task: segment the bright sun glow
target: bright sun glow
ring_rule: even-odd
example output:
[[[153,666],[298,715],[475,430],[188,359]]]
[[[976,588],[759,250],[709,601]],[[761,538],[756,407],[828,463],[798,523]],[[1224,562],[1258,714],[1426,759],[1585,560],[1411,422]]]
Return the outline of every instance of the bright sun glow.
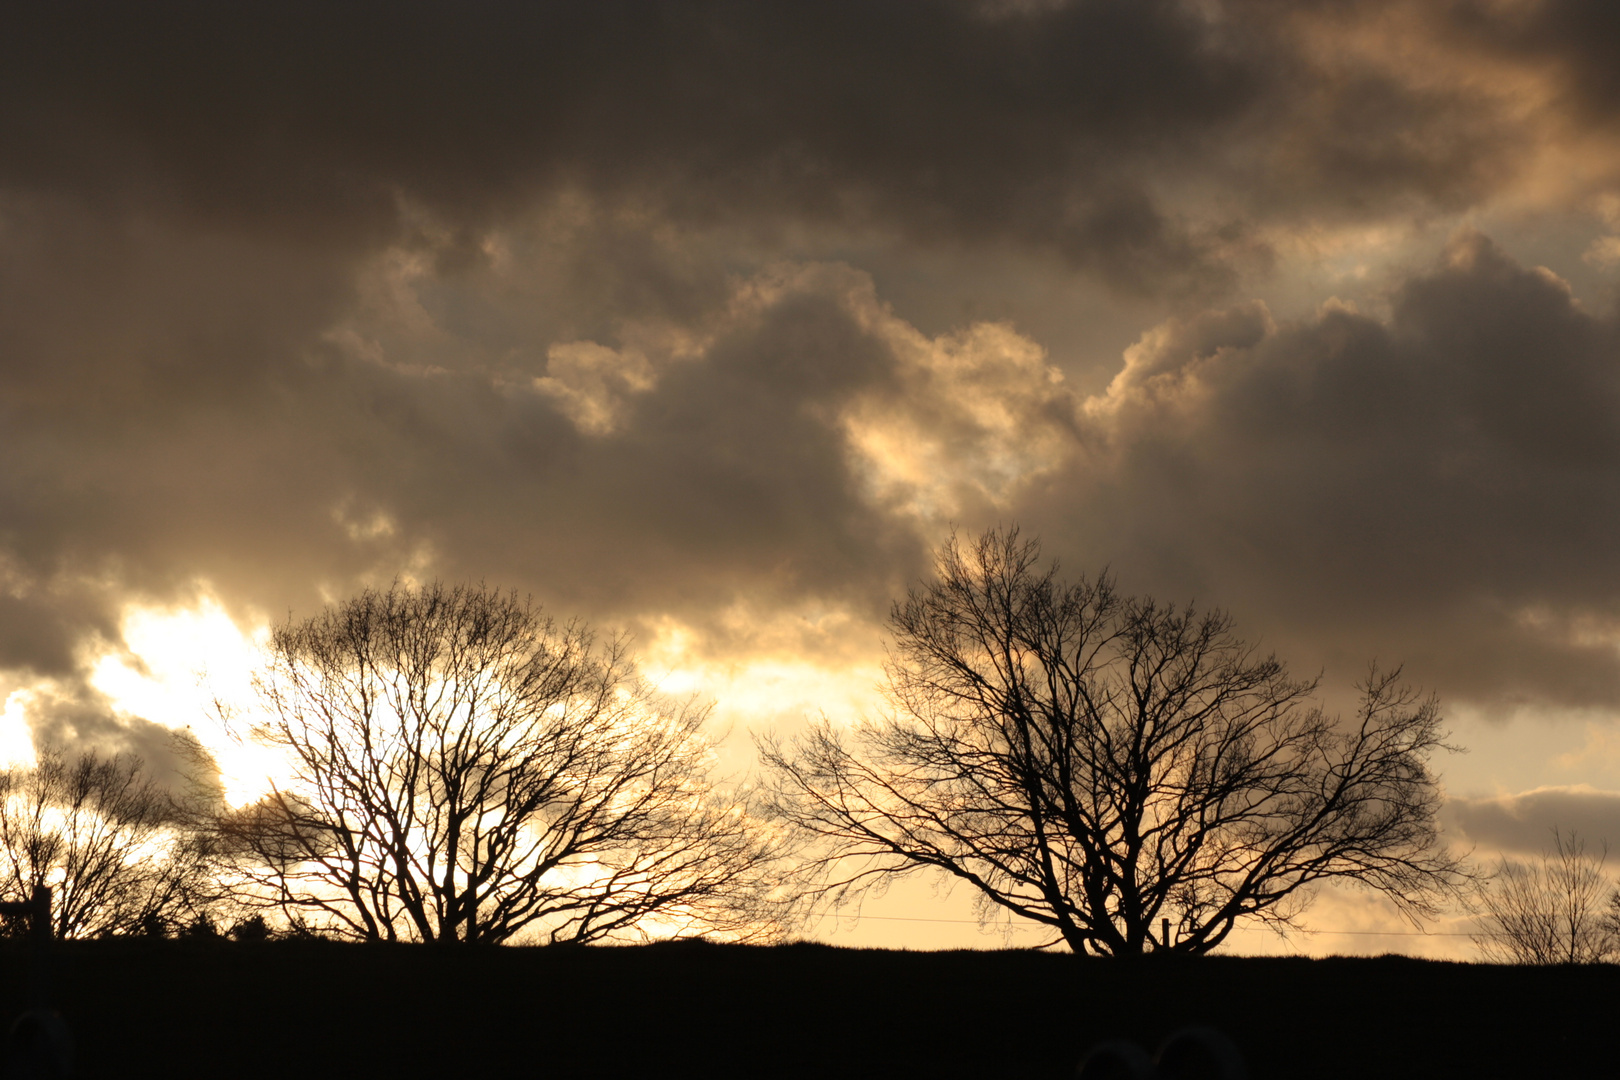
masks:
[[[188,608],[165,608],[131,605],[125,609],[121,627],[127,650],[107,649],[92,661],[90,683],[108,697],[116,713],[125,718],[137,717],[178,729],[190,728],[218,761],[227,800],[234,806],[254,801],[269,789],[269,778],[279,771],[275,752],[233,740],[223,728],[215,702],[221,702],[238,711],[249,709],[253,699],[251,678],[270,628],[262,622],[245,633],[212,596],[206,596]]]
[[[0,765],[31,765],[35,758],[27,717],[28,704],[32,696],[26,688],[8,692],[0,702]]]

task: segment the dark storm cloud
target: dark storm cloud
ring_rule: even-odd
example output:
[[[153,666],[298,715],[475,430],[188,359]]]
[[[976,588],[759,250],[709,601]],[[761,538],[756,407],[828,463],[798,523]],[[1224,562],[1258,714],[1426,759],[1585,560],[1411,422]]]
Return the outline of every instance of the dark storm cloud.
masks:
[[[1588,788],[1549,787],[1510,795],[1479,798],[1454,798],[1447,801],[1443,813],[1447,831],[1457,833],[1468,842],[1489,850],[1500,850],[1517,856],[1538,855],[1553,848],[1553,829],[1559,829],[1566,837],[1573,833],[1585,840],[1589,851],[1594,852],[1620,843],[1620,793],[1593,790]]]
[[[81,597],[39,594],[34,590],[24,588],[19,595],[0,594],[0,671],[18,669],[46,677],[71,676],[78,668],[77,649],[85,632],[115,633],[115,629],[99,605],[84,603]]]
[[[1549,65],[1584,119],[1611,131],[1620,117],[1620,9],[1603,0],[1549,0],[1513,6],[1471,0],[1450,3],[1448,25],[1454,35],[1469,45],[1486,47],[1503,56],[1536,60]]]
[[[601,611],[696,610],[760,588],[788,598],[804,595],[886,596],[894,558],[910,561],[917,542],[856,496],[836,415],[844,400],[888,376],[894,357],[826,296],[793,294],[729,328],[701,360],[667,365],[656,388],[623,402],[620,426],[611,435],[587,436],[560,415],[553,401],[529,389],[499,392],[478,376],[399,377],[382,369],[350,368],[350,393],[383,403],[362,439],[381,468],[365,485],[409,534],[426,537],[444,554],[444,570],[544,583],[545,593]]]
[[[921,236],[1039,236],[1141,288],[1157,288],[1159,276],[1218,273],[1207,245],[1159,207],[1133,169],[1246,109],[1262,85],[1242,57],[1225,55],[1198,23],[1170,4],[1109,2],[996,19],[956,3],[609,3],[566,4],[23,5],[13,13],[0,62],[0,136],[9,147],[0,174],[10,184],[76,192],[95,201],[232,227],[292,229],[318,241],[373,239],[389,231],[399,193],[474,225],[562,184],[650,199],[675,216],[700,220],[745,213],[881,222]]]
[[[232,547],[245,563],[293,539],[281,529],[246,524],[281,485],[301,486],[314,468],[333,468],[333,461],[310,461],[301,426],[312,371],[303,354],[350,293],[344,275],[318,258],[220,236],[185,234],[113,222],[70,206],[18,201],[0,203],[0,349],[3,353],[0,437],[5,459],[0,478],[0,529],[7,551],[31,575],[92,577],[113,571],[160,590],[172,584],[154,567],[197,546]]]
[[[29,702],[29,722],[36,745],[51,745],[104,756],[127,755],[138,759],[159,783],[179,789],[193,779],[202,778],[173,727],[137,717],[114,717],[110,701],[83,685],[53,693],[35,693]]]
[[[15,4],[0,51],[0,184],[73,194],[117,210],[359,247],[392,235],[402,195],[473,231],[547,192],[571,187],[648,204],[681,221],[743,220],[768,231],[785,219],[896,231],[917,242],[1011,243],[1051,249],[1124,288],[1153,292],[1222,287],[1267,253],[1253,226],[1278,212],[1365,216],[1392,205],[1462,205],[1489,192],[1521,141],[1490,101],[1463,84],[1441,89],[1332,44],[1333,35],[1357,27],[1355,4],[1281,11],[1265,2],[1200,5],[1159,0],[1104,0],[1018,8],[950,2],[635,3],[603,1],[571,4]],[[1227,211],[1192,213],[1174,192],[1223,187]]]
[[[1369,658],[1408,662],[1415,676],[1451,698],[1501,706],[1531,701],[1612,706],[1620,702],[1620,568],[1612,555],[1620,527],[1620,321],[1586,312],[1550,272],[1518,266],[1481,235],[1456,239],[1437,268],[1407,280],[1395,294],[1387,323],[1337,306],[1280,328],[1258,304],[1173,322],[1144,337],[1105,396],[1090,402],[1090,452],[1024,515],[1084,566],[1110,562],[1136,587],[1232,608],[1275,648],[1331,667],[1347,683]]]
[[[407,242],[376,260],[377,310],[362,295],[369,288],[296,243],[286,247],[114,222],[82,208],[16,203],[0,218],[1,350],[12,358],[0,410],[0,504],[5,561],[0,666],[56,677],[77,708],[74,731],[100,697],[72,677],[86,635],[116,643],[116,609],[126,600],[189,601],[201,580],[238,608],[310,614],[320,594],[407,572],[474,578],[531,590],[560,609],[621,625],[645,614],[673,613],[700,623],[745,595],[761,603],[840,602],[874,615],[921,560],[919,539],[857,493],[838,416],[851,397],[880,391],[895,377],[893,347],[861,326],[843,295],[852,272],[784,286],[738,313],[721,275],[690,268],[690,252],[610,250],[624,235],[616,225],[575,226],[504,284],[473,268],[444,272],[439,255],[455,238]],[[583,390],[608,395],[619,421],[611,434],[583,431],[534,380],[559,381],[562,366],[547,347],[624,321],[625,312],[707,334],[700,356],[672,360],[647,343],[659,367],[655,390],[605,378]],[[396,258],[430,267],[406,285],[388,276]],[[601,242],[608,248],[589,276],[572,273]]]

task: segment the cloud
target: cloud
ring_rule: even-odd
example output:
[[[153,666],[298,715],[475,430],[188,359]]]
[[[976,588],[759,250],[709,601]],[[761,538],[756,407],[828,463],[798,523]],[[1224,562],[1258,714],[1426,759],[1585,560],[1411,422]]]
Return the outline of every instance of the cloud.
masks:
[[[1620,792],[1598,790],[1585,786],[1539,788],[1521,793],[1484,798],[1449,798],[1442,813],[1447,830],[1482,848],[1518,855],[1538,855],[1552,847],[1554,828],[1567,835],[1574,832],[1587,841],[1589,851],[1599,851],[1605,844],[1620,845]]]
[[[343,275],[297,247],[290,252],[150,225],[108,250],[91,250],[106,223],[86,210],[58,205],[14,207],[0,273],[25,301],[0,313],[0,342],[20,361],[0,371],[13,411],[0,429],[8,570],[18,625],[0,637],[4,663],[67,676],[87,634],[115,641],[122,604],[181,598],[202,581],[232,607],[307,614],[327,599],[397,576],[479,578],[532,591],[559,611],[655,632],[669,618],[703,631],[711,651],[748,644],[727,613],[738,605],[842,610],[869,626],[925,563],[927,524],[957,509],[1006,503],[1031,477],[1058,464],[1072,443],[1073,398],[1038,346],[1006,325],[978,324],[931,337],[887,309],[868,274],[837,263],[784,263],[747,275],[727,274],[701,246],[637,231],[617,212],[567,202],[522,224],[482,236],[482,260],[446,268],[442,253],[458,239],[423,213],[413,234]],[[607,249],[589,277],[570,273],[597,248]]]
[[[34,746],[57,746],[79,753],[96,753],[104,758],[119,754],[139,759],[149,775],[159,783],[181,791],[192,780],[205,781],[183,743],[178,741],[174,728],[139,717],[119,716],[105,696],[75,680],[49,681],[18,692]],[[5,703],[9,708],[17,704],[9,699]]]
[[[1075,399],[1038,345],[1004,325],[983,323],[931,337],[892,312],[877,296],[870,274],[836,263],[780,263],[728,285],[673,319],[664,309],[595,326],[600,337],[523,349],[501,326],[527,303],[480,277],[471,287],[426,277],[348,322],[338,336],[347,374],[398,400],[409,419],[367,433],[368,456],[385,465],[367,487],[401,536],[423,536],[441,553],[439,572],[471,571],[536,582],[548,594],[620,617],[667,610],[722,609],[740,596],[767,593],[851,604],[870,615],[922,564],[923,536],[954,513],[1010,504],[1020,489],[1073,452]],[[469,334],[458,314],[466,288],[495,305]],[[527,264],[509,270],[520,280],[550,272]]]
[[[1305,319],[1280,324],[1255,303],[1170,321],[1142,336],[1111,385],[1084,404],[1086,450],[1024,501],[1024,521],[1078,568],[1112,564],[1129,587],[1226,606],[1272,646],[1308,665],[1329,663],[1346,682],[1372,657],[1407,661],[1413,674],[1448,697],[1500,707],[1526,701],[1611,707],[1620,702],[1620,573],[1611,554],[1620,509],[1620,322],[1588,313],[1550,271],[1519,266],[1481,235],[1464,233],[1435,265],[1396,288],[1387,322],[1332,303]]]
[[[1620,583],[1609,546],[1620,520],[1615,317],[1589,313],[1550,272],[1519,265],[1479,234],[1461,234],[1435,264],[1397,284],[1382,319],[1333,302],[1303,319],[1279,320],[1258,300],[1177,316],[1146,332],[1097,394],[1082,396],[1031,337],[1001,322],[926,333],[887,306],[870,274],[841,263],[787,261],[739,274],[722,242],[629,219],[618,209],[567,200],[474,240],[481,259],[445,262],[459,238],[422,211],[415,232],[345,273],[306,253],[150,226],[104,246],[106,221],[79,207],[13,204],[0,273],[22,301],[0,312],[8,404],[0,435],[6,559],[4,665],[69,678],[76,643],[94,634],[113,642],[122,603],[184,595],[205,579],[226,604],[305,615],[329,598],[400,575],[482,579],[531,591],[559,611],[657,634],[674,620],[711,660],[765,646],[747,627],[814,610],[875,626],[947,526],[1019,521],[1075,570],[1112,566],[1128,588],[1224,606],[1286,658],[1347,684],[1375,656],[1451,699],[1499,709],[1530,703],[1610,707],[1620,698]],[[593,277],[570,273],[600,244]],[[831,647],[807,633],[808,663]]]
[[[0,137],[10,149],[0,169],[0,188],[72,197],[111,215],[251,234],[354,256],[396,240],[413,204],[429,208],[458,240],[443,252],[450,261],[483,259],[476,237],[489,227],[570,190],[692,227],[726,223],[768,238],[795,224],[895,236],[910,244],[1012,246],[1052,253],[1124,290],[1157,295],[1220,291],[1270,262],[1272,227],[1476,207],[1521,180],[1541,149],[1599,124],[1575,104],[1606,93],[1596,7],[1548,3],[1527,35],[1512,5],[1392,3],[1278,5],[1274,0],[1119,0],[1017,5],[950,0],[749,4],[720,0],[672,5],[596,0],[536,6],[505,4],[147,4],[110,11],[74,3],[15,4],[0,55]],[[1563,95],[1548,57],[1571,61],[1579,89]]]
[[[552,345],[547,352],[547,375],[535,379],[534,388],[553,398],[583,434],[609,435],[622,424],[628,395],[649,391],[655,383],[653,369],[645,356],[634,350],[617,351],[591,342],[571,342]]]
[[[1620,13],[1602,0],[1552,0],[1521,4],[1494,4],[1481,0],[1452,5],[1458,34],[1488,43],[1491,48],[1506,55],[1539,60],[1557,72],[1562,91],[1590,122],[1612,131],[1614,104],[1620,100],[1620,76],[1615,73],[1620,56]]]
[[[0,182],[77,193],[102,205],[153,209],[232,228],[290,230],[306,242],[366,244],[391,229],[400,192],[467,226],[566,186],[656,202],[663,213],[691,221],[736,213],[877,221],[917,236],[1041,232],[1076,258],[1118,271],[1122,279],[1212,273],[1210,242],[1160,208],[1129,165],[1244,109],[1259,87],[1242,60],[1209,48],[1204,29],[1175,3],[1064,4],[997,18],[962,3],[652,5],[612,1],[527,7],[486,2],[469,6],[272,4],[213,8],[174,3],[115,13],[41,4],[18,9],[8,39],[0,133],[13,148]]]

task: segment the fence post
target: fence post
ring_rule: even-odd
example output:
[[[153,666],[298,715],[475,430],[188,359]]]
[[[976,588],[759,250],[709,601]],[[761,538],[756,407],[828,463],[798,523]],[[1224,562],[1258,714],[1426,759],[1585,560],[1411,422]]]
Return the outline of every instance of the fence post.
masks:
[[[7,917],[27,917],[29,930],[29,960],[28,997],[30,1009],[47,1009],[50,992],[50,947],[54,938],[52,912],[52,888],[42,884],[33,886],[30,900],[0,903],[0,915]]]
[[[31,957],[30,990],[30,1007],[37,1009],[48,1009],[51,989],[51,948],[54,938],[52,903],[53,895],[51,887],[44,885],[34,885],[30,902]]]

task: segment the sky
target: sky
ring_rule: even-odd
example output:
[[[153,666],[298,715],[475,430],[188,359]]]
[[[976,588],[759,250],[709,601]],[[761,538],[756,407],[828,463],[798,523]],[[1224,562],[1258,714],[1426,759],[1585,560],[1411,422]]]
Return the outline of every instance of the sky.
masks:
[[[1553,825],[1620,842],[1620,7],[1604,0],[823,0],[550,3],[23,3],[8,4],[0,75],[0,751],[24,755],[32,738],[169,759],[169,728],[207,729],[209,696],[239,685],[266,626],[391,580],[475,580],[532,594],[551,611],[633,634],[645,670],[669,690],[713,699],[727,768],[747,770],[749,734],[874,714],[888,611],[946,536],[1015,523],[1073,574],[1111,570],[1124,591],[1229,611],[1242,631],[1342,702],[1373,659],[1439,696],[1462,754],[1444,759],[1447,836],[1481,854],[1540,852]],[[996,945],[969,921],[967,898],[906,884],[819,935],[848,944]],[[1465,953],[1463,939],[1322,935],[1238,942],[1252,951]],[[1314,921],[1329,930],[1401,930],[1374,898],[1327,895]]]

